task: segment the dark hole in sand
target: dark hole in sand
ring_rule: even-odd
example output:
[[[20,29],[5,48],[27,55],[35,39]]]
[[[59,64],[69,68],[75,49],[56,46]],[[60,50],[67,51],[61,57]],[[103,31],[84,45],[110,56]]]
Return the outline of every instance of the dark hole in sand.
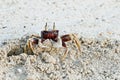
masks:
[[[14,45],[10,47],[12,47],[14,48],[11,48],[9,52],[7,53],[7,57],[12,56],[20,55],[20,54],[24,53],[24,46],[25,46],[27,41],[29,37],[30,36],[25,36],[27,37],[20,39],[18,42],[10,43]],[[30,51],[28,51],[29,54],[27,55],[32,55],[34,54]],[[13,46],[14,46],[15,47],[13,47]]]

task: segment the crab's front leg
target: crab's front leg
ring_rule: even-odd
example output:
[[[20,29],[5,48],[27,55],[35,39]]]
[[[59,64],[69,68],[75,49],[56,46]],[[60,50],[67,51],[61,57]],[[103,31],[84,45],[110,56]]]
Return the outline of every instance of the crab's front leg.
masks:
[[[64,61],[64,60],[67,56],[68,52],[68,48],[66,47],[64,48],[66,49],[64,55],[62,57],[62,61]]]
[[[41,37],[38,35],[31,35],[29,39],[28,39],[26,44],[24,48],[24,52],[27,53],[34,53],[34,49],[33,44],[38,44],[38,41],[40,40],[36,39]]]
[[[28,49],[29,47],[33,54],[34,52],[33,41],[29,40],[28,41]]]
[[[34,49],[31,43],[30,39],[29,39],[26,44],[24,48],[24,53],[31,54],[33,54],[34,50],[33,52]]]
[[[28,54],[34,54],[35,53],[35,49],[34,49],[36,45],[38,45],[39,40],[36,38],[29,38],[27,41],[27,42],[24,48],[24,52]]]

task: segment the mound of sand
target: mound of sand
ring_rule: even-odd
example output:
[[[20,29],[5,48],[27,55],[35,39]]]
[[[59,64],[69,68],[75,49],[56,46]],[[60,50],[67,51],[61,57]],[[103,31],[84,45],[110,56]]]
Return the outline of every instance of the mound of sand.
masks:
[[[74,47],[69,50],[68,54],[65,60],[63,61],[61,60],[61,56],[63,53],[62,51],[55,53],[44,52],[38,55],[28,55],[25,53],[23,53],[23,47],[25,44],[26,40],[20,40],[16,41],[13,43],[8,43],[0,48],[0,79],[3,80],[119,80],[120,78],[120,53],[120,41],[116,40],[104,39],[100,40],[96,39],[86,38],[80,37],[81,45],[82,55],[79,55],[79,57],[76,57],[76,50]],[[70,44],[71,46],[73,45],[71,44]]]

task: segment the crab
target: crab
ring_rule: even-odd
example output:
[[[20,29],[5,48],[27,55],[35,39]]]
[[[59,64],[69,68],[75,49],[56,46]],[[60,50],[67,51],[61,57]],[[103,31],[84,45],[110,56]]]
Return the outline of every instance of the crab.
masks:
[[[65,59],[68,53],[68,48],[66,43],[70,41],[72,41],[77,49],[79,53],[81,53],[80,42],[76,34],[67,34],[60,36],[59,35],[59,30],[56,30],[55,27],[55,22],[53,25],[53,30],[48,30],[47,28],[47,24],[46,22],[45,29],[46,30],[41,31],[41,36],[37,35],[30,35],[32,36],[28,39],[24,49],[25,54],[26,52],[27,54],[29,49],[32,53],[36,54],[35,53],[45,52],[43,51],[49,51],[49,52],[54,49],[57,50],[62,47],[66,49],[65,52],[62,57],[63,61]],[[46,45],[44,43],[46,42],[48,41],[51,43]]]

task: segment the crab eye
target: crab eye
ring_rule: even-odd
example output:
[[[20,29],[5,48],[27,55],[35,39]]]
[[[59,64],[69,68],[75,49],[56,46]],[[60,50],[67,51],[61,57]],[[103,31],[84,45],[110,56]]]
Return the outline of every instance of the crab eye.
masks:
[[[38,44],[39,40],[37,38],[33,38],[33,42],[32,40],[33,44]]]

